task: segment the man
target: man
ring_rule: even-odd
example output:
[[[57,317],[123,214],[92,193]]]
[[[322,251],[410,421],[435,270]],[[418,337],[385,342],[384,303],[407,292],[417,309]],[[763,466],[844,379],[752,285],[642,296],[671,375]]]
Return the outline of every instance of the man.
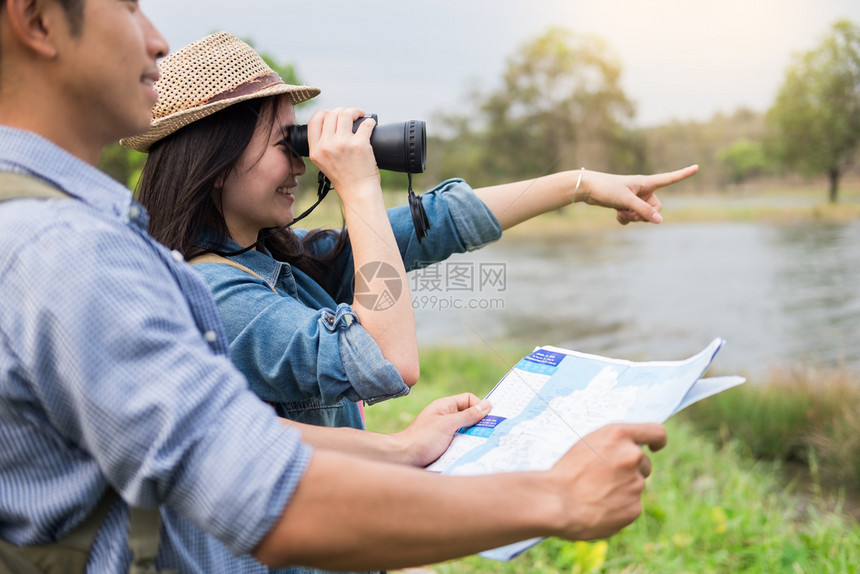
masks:
[[[211,295],[186,264],[147,236],[146,215],[127,190],[94,169],[103,145],[147,129],[155,99],[156,62],[169,48],[134,0],[0,0],[0,171],[29,175],[62,190],[68,197],[47,200],[19,199],[0,203],[0,540],[15,546],[33,546],[58,540],[93,515],[106,491],[115,490],[87,557],[87,572],[125,572],[132,557],[127,543],[130,507],[159,507],[164,523],[156,564],[184,572],[258,571],[266,565],[304,564],[324,568],[372,569],[440,561],[535,536],[593,539],[613,534],[641,513],[640,495],[651,466],[640,445],[662,448],[666,438],[661,425],[615,425],[587,436],[550,471],[479,477],[448,477],[308,446],[253,395],[227,357],[226,339]],[[468,400],[454,408],[468,418],[480,417]]]

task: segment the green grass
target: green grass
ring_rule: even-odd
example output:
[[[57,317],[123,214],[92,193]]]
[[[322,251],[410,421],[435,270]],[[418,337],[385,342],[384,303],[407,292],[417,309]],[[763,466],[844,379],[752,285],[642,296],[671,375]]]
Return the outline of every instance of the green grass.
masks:
[[[726,416],[732,408],[720,402],[736,388],[708,399],[667,422],[669,446],[652,456],[654,471],[643,498],[645,512],[636,522],[609,540],[589,543],[546,540],[510,562],[500,563],[475,556],[433,566],[434,571],[447,574],[508,573],[548,574],[553,573],[723,573],[727,572],[786,573],[860,572],[860,525],[844,511],[838,489],[807,488],[799,481],[791,481],[781,459],[767,460],[754,456],[746,439],[768,427],[767,418],[779,420],[777,433],[791,431],[796,419],[795,410],[809,395],[782,401],[788,404],[764,412],[765,404],[791,392],[785,390],[763,392],[735,396],[730,402],[737,411],[728,427],[740,420],[757,419],[758,429],[745,436],[735,436],[724,426],[692,423],[710,412],[712,422]],[[472,349],[433,349],[422,353],[422,378],[410,396],[367,408],[368,429],[388,432],[402,428],[433,398],[467,390],[483,396],[508,369],[508,362]],[[793,393],[829,394],[837,398],[852,382],[845,376],[842,383],[831,382],[831,391],[795,384]],[[810,427],[798,423],[804,431],[798,433],[800,444]],[[816,385],[839,378],[814,379]],[[812,410],[820,414],[831,412],[823,407]],[[813,468],[819,466],[813,455]],[[749,383],[740,389],[754,387]]]
[[[811,469],[824,485],[860,485],[860,376],[840,370],[818,370],[809,368],[772,372],[766,381],[750,381],[744,385],[727,391],[691,407],[679,415],[682,419],[693,421],[697,428],[712,433],[721,440],[736,440],[743,444],[748,455],[760,459],[798,463]]]

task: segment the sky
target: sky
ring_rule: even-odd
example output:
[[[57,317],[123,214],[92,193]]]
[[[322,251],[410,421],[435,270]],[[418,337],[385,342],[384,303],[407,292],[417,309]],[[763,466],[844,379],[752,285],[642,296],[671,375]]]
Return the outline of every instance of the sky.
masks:
[[[602,38],[622,64],[622,88],[636,106],[635,125],[650,126],[672,121],[705,121],[718,112],[730,113],[740,107],[765,112],[771,105],[794,55],[817,45],[835,21],[844,17],[860,25],[860,0],[429,0],[304,0],[142,0],[141,6],[175,50],[214,31],[225,30],[253,41],[255,48],[295,67],[302,82],[323,89],[314,107],[299,111],[299,122],[319,107],[355,106],[378,115],[380,123],[424,119],[432,136],[434,118],[441,112],[469,111],[469,92],[497,90],[506,62],[525,44],[555,26]]]

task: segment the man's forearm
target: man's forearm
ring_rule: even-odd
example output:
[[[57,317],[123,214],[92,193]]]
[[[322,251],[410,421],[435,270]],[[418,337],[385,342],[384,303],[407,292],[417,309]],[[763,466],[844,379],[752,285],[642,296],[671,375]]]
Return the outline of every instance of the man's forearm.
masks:
[[[255,550],[255,557],[269,565],[301,564],[329,569],[345,568],[362,570],[400,567],[446,560],[524,539],[556,532],[562,521],[560,501],[549,486],[551,481],[546,473],[514,473],[489,477],[445,477],[425,471],[376,463],[332,452],[317,451],[303,480],[278,524]],[[348,486],[344,489],[344,477],[349,477]]]
[[[642,446],[657,450],[666,444],[665,429],[657,423],[608,425],[584,437],[562,456],[551,470],[466,477],[443,476],[416,469],[364,460],[332,451],[315,451],[306,473],[279,520],[254,551],[256,558],[270,565],[300,564],[324,568],[362,570],[399,567],[441,561],[537,536],[559,536],[571,540],[605,538],[621,529],[641,515],[641,494],[652,465]]]

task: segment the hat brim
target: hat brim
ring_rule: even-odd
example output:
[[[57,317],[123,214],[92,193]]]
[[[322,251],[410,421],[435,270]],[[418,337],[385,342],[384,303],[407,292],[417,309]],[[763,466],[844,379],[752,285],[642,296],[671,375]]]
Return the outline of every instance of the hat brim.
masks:
[[[295,105],[311,99],[320,93],[320,89],[312,86],[298,86],[279,82],[252,93],[211,103],[188,109],[154,120],[148,130],[142,134],[121,139],[119,143],[123,146],[146,154],[154,143],[192,123],[242,101],[279,95],[289,95],[291,102]]]

